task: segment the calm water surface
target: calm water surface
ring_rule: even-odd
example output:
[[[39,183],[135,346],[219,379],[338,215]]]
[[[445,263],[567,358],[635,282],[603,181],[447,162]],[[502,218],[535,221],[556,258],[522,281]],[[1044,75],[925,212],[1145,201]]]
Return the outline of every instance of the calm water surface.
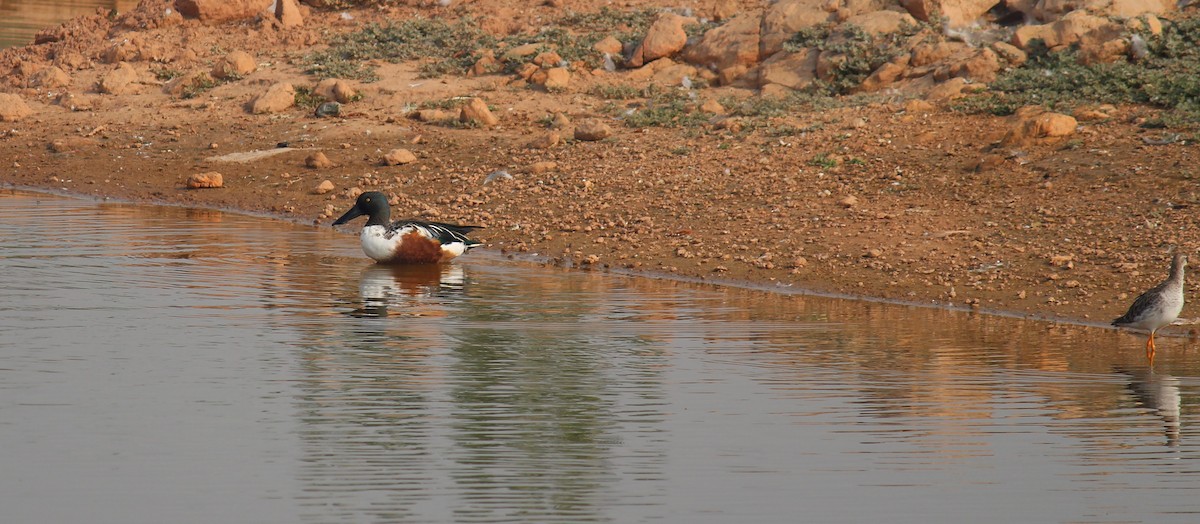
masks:
[[[1186,339],[1163,339],[1154,374],[1147,371],[1139,338],[1096,329],[899,306],[796,296],[513,265],[481,252],[443,268],[400,271],[367,264],[351,235],[219,212],[90,202],[4,191],[0,201],[0,523],[667,522],[890,522],[1200,522],[1200,443],[1194,410],[1200,391],[1200,355]]]
[[[97,9],[117,10],[123,13],[137,6],[137,0],[0,0],[0,48],[25,45],[31,43],[35,34],[42,29],[53,26],[74,17],[95,13]]]

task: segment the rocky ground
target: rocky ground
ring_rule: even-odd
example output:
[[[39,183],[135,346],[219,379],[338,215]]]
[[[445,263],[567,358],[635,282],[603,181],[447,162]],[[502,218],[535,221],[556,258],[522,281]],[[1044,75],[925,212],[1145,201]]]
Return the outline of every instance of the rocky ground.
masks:
[[[1190,139],[1148,125],[1160,110],[1137,105],[1081,107],[1071,115],[1027,110],[1006,118],[952,111],[937,86],[969,91],[983,84],[958,81],[981,70],[963,65],[991,52],[1000,68],[1018,46],[953,48],[962,58],[933,63],[926,72],[906,59],[879,81],[902,87],[858,102],[742,117],[727,107],[787,88],[756,62],[696,67],[698,36],[662,62],[646,40],[636,49],[613,50],[649,65],[608,68],[546,57],[512,73],[502,69],[508,48],[495,49],[473,74],[423,75],[420,61],[376,61],[378,81],[325,82],[305,72],[304,56],[327,45],[331,35],[357,30],[368,22],[423,17],[470,18],[501,34],[519,34],[558,18],[565,9],[598,12],[603,3],[477,2],[448,7],[415,5],[331,10],[299,8],[296,20],[233,14],[228,21],[182,17],[165,2],[149,1],[129,15],[82,18],[41,36],[42,44],[0,54],[0,70],[11,70],[0,104],[0,184],[122,199],[253,211],[326,227],[365,189],[391,194],[396,215],[486,226],[477,236],[493,250],[591,270],[617,270],[772,286],[1087,321],[1106,321],[1121,314],[1136,295],[1165,277],[1172,247],[1192,253],[1200,249],[1196,151]],[[612,96],[613,88],[651,84],[691,100],[680,117],[694,124],[631,126],[624,117],[654,108],[646,98]],[[734,20],[759,4],[703,2],[690,15]],[[334,116],[317,116],[315,108],[328,98],[344,101]],[[649,0],[625,2],[620,9],[673,7]],[[834,10],[831,17],[859,16]]]

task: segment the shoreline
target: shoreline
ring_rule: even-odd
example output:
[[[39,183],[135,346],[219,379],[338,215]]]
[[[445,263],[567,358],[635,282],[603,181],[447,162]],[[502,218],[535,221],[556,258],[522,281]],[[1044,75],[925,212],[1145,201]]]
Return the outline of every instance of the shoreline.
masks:
[[[620,115],[651,112],[652,99],[615,97],[652,82],[662,93],[683,88],[644,75],[658,66],[610,71],[574,68],[566,88],[549,90],[503,72],[423,77],[421,61],[377,64],[379,81],[350,83],[355,94],[337,116],[317,116],[312,107],[291,105],[260,115],[250,107],[277,85],[313,95],[318,80],[304,71],[297,43],[313,46],[372,22],[422,16],[430,11],[408,7],[400,10],[355,10],[353,24],[333,12],[312,11],[300,28],[286,31],[264,18],[211,25],[188,19],[121,29],[147,51],[188,36],[188,46],[172,60],[130,57],[116,65],[104,61],[111,22],[101,17],[71,21],[77,39],[0,52],[0,61],[18,62],[24,70],[49,69],[47,45],[80,55],[63,87],[8,86],[28,103],[31,115],[0,128],[0,185],[58,194],[224,210],[305,224],[327,225],[363,191],[382,191],[391,197],[396,216],[485,226],[481,239],[502,256],[541,253],[548,265],[577,266],[623,274],[772,289],[802,289],[802,293],[1101,326],[1123,313],[1138,294],[1165,279],[1171,247],[1200,252],[1200,189],[1192,139],[1162,140],[1163,130],[1149,126],[1163,111],[1143,106],[1087,107],[1065,136],[1015,143],[1007,140],[1028,118],[966,113],[899,95],[840,102],[829,108],[790,106],[774,116],[696,115],[727,102],[770,103],[754,89],[736,85],[687,89],[695,99],[673,119],[639,126]],[[155,76],[167,67],[180,74],[204,73],[237,52],[250,55],[254,70],[185,97]],[[478,100],[497,120],[488,126],[464,123],[440,107]],[[137,76],[123,93],[100,93],[95,86],[115,72],[128,69]],[[221,173],[222,189],[187,189],[189,176]],[[605,139],[574,139],[585,125],[602,129]],[[256,40],[229,29],[229,23],[256,30]],[[222,161],[255,151],[273,153],[238,161]],[[1194,278],[1187,295],[1200,292]]]
[[[743,280],[718,279],[620,268],[593,269],[586,266],[556,264],[544,255],[503,253],[499,250],[485,246],[482,254],[489,258],[499,259],[531,268],[540,267],[551,267],[571,271],[582,271],[626,277],[733,288],[774,294],[856,301],[895,306],[926,308],[953,312],[980,314],[1018,320],[1042,322],[1052,325],[1065,325],[1096,328],[1112,331],[1122,332],[1108,323],[1065,317],[1056,317],[1045,314],[979,308],[932,302],[906,301],[866,295],[847,294]],[[125,205],[154,206],[209,210],[240,215],[260,219],[275,220],[303,227],[322,228],[329,226],[315,224],[293,217],[264,212],[258,212],[235,208],[217,208],[170,201],[143,201],[124,199],[101,195],[84,194],[38,187],[4,185],[0,189],[37,195],[41,194],[64,198]],[[1183,337],[1196,338],[1196,333],[1180,333],[1168,331],[1158,335],[1173,338]],[[353,232],[334,229],[336,233],[351,236]]]

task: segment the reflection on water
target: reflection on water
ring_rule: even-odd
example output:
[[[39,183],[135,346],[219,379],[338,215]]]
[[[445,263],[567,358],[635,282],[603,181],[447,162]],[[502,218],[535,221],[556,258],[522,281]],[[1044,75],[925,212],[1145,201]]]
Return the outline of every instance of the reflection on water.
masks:
[[[1161,418],[1166,441],[1169,446],[1178,446],[1181,434],[1181,412],[1182,400],[1179,387],[1180,383],[1179,379],[1168,374],[1157,372],[1153,372],[1147,369],[1134,369],[1132,370],[1118,370],[1118,372],[1127,374],[1130,380],[1128,387],[1133,394],[1139,406],[1151,411]]]
[[[54,26],[74,17],[95,13],[99,9],[116,10],[123,13],[137,5],[137,0],[0,0],[0,48],[30,44],[35,34],[42,29]]]
[[[1189,340],[1165,339],[1153,373],[1146,367],[1139,337],[1099,329],[905,307],[516,266],[482,252],[444,267],[398,268],[367,264],[350,235],[215,212],[96,203],[0,192],[0,394],[0,522],[906,522],[1195,522],[1200,508],[1196,415],[1200,370]]]
[[[360,278],[359,289],[362,306],[348,313],[355,316],[388,316],[390,306],[393,314],[416,316],[436,313],[424,310],[419,307],[421,303],[420,297],[441,293],[462,292],[465,280],[465,271],[460,265],[447,264],[443,265],[368,265],[363,268]]]

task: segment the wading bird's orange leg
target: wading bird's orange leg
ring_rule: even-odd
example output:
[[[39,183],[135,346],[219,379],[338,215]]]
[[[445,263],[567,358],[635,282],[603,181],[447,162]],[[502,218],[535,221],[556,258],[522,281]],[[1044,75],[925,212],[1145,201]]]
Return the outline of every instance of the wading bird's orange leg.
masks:
[[[1153,364],[1155,353],[1154,333],[1152,331],[1146,345],[1146,354],[1150,365],[1152,366]]]

